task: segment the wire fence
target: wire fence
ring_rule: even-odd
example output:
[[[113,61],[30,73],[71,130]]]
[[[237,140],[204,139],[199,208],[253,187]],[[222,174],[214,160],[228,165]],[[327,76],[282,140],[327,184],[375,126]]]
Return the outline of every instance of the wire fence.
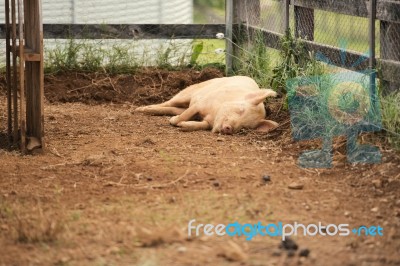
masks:
[[[349,70],[367,71],[370,67],[369,60],[371,53],[371,47],[375,52],[374,56],[378,59],[393,60],[398,70],[400,58],[400,23],[392,21],[393,17],[382,11],[384,7],[378,5],[377,19],[374,24],[375,32],[371,30],[369,6],[370,2],[365,3],[360,7],[347,6],[333,1],[323,1],[323,7],[314,9],[306,6],[287,6],[288,1],[282,0],[246,0],[238,2],[231,1],[235,9],[233,13],[237,23],[243,23],[245,32],[255,28],[265,33],[263,41],[271,48],[278,48],[282,51],[282,47],[274,41],[268,40],[276,36],[283,37],[288,26],[294,36],[307,41],[313,49],[311,57],[325,64],[324,73],[317,78],[308,75],[306,71],[300,76],[290,78],[285,81],[297,84],[314,80],[316,84],[308,84],[319,88],[322,76],[325,80],[327,75],[333,79]],[[366,95],[356,91],[340,95],[334,92],[337,86],[326,87],[327,91],[322,94],[338,96],[340,100],[322,96],[312,95],[290,98],[295,100],[289,101],[289,107],[294,106],[299,112],[292,114],[294,118],[303,121],[299,127],[306,132],[301,132],[301,137],[310,138],[313,132],[323,133],[325,129],[330,130],[325,137],[339,132],[344,133],[349,126],[334,120],[331,116],[332,102],[344,104],[346,96],[349,106],[353,104],[354,110],[350,112],[341,110],[336,106],[340,115],[346,114],[350,120],[356,119],[363,102],[369,101],[376,97],[370,90],[371,84],[375,87],[375,83],[368,83]],[[400,137],[399,128],[388,126],[392,123],[399,123],[392,116],[400,111],[400,107],[394,103],[390,97],[380,99],[384,111],[375,111],[380,109],[379,104],[372,106],[374,111],[370,119],[364,119],[360,124],[352,126],[355,131],[377,131],[381,128],[398,138]],[[243,31],[238,31],[237,35],[228,40],[232,46],[232,57],[242,67],[248,64],[248,54],[260,58],[259,50],[253,48],[258,42],[257,35],[247,33],[244,43],[240,38]],[[397,72],[393,71],[386,71],[385,76],[380,73],[379,85],[386,90],[400,90],[400,85],[394,76]],[[275,65],[282,64],[282,58],[272,52],[272,59],[279,57],[271,62]],[[261,72],[265,75],[267,71],[256,67],[252,72]],[[358,81],[352,80],[342,84],[362,84]],[[373,67],[382,72],[381,65],[379,63]],[[326,110],[325,118],[320,116],[321,110]],[[324,130],[315,130],[315,123]],[[305,116],[305,110],[311,110],[309,116]],[[382,128],[382,119],[382,114],[385,124]],[[299,1],[304,4],[308,1]],[[313,100],[304,100],[311,97]],[[355,106],[355,102],[360,105]]]
[[[297,37],[327,46],[335,47],[348,53],[354,52],[368,58],[370,43],[369,36],[370,32],[369,19],[370,13],[370,2],[356,1],[357,3],[346,1],[321,1],[321,3],[313,1],[290,1],[296,4],[289,7],[289,26],[292,31]],[[400,22],[398,18],[400,6],[377,0],[376,5],[375,35],[374,33],[375,56],[379,59],[392,60],[396,66],[396,76],[400,72],[399,68],[400,56]],[[249,25],[256,26],[268,31],[283,34],[285,30],[285,10],[287,1],[283,0],[245,0],[240,3],[240,20],[245,22]],[[357,60],[346,60],[342,54],[332,53],[323,49],[324,56],[339,67],[345,66],[350,69]],[[395,89],[400,89],[400,84],[392,77],[390,82],[395,85]],[[384,66],[386,69],[393,68]]]

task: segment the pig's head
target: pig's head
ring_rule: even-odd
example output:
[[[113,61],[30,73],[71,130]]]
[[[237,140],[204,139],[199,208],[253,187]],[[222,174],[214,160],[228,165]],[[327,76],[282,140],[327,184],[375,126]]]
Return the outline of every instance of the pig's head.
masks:
[[[268,132],[274,129],[279,125],[275,122],[270,120],[265,120],[265,110],[263,102],[266,97],[275,97],[277,92],[267,89],[251,93],[250,93],[242,99],[244,100],[227,102],[221,104],[215,117],[212,132],[226,134],[234,134],[243,128],[252,129],[263,132]]]

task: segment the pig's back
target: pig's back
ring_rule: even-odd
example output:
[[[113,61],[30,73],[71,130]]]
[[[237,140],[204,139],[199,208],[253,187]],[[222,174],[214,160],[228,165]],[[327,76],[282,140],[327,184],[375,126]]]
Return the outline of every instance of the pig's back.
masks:
[[[247,94],[260,89],[256,82],[251,78],[244,76],[234,76],[232,77],[228,77],[218,78],[211,80],[207,85],[203,87],[194,94],[192,98],[192,102],[205,101],[213,101],[211,102],[219,101],[223,102],[232,101],[242,100]]]

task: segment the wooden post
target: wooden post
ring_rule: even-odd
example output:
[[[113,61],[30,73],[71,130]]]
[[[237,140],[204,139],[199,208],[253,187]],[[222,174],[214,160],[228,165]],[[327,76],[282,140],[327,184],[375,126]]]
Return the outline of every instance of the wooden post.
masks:
[[[30,30],[25,30],[25,49],[23,59],[25,62],[25,73],[26,103],[26,133],[29,137],[28,150],[35,148],[40,145],[43,150],[44,146],[43,136],[44,138],[44,108],[43,101],[44,97],[43,86],[44,81],[43,70],[43,34],[41,16],[41,7],[40,0],[24,0],[24,14],[25,28]]]
[[[253,25],[258,25],[260,21],[260,0],[226,0],[226,36],[227,40],[226,45],[227,49],[226,66],[226,74],[228,75],[232,73],[237,70],[240,65],[240,50],[244,48],[243,45],[243,40],[245,36],[250,36],[246,26]],[[245,25],[245,27],[241,26]]]
[[[7,94],[7,126],[8,144],[10,145],[12,142],[12,91],[12,87],[11,82],[12,84],[11,73],[11,50],[10,41],[11,37],[10,30],[11,32],[10,23],[10,2],[9,0],[5,0],[5,20],[6,42],[6,72]]]
[[[372,103],[372,106],[377,106],[378,97],[376,89],[376,62],[375,58],[376,54],[375,47],[376,49],[375,42],[375,34],[376,30],[375,26],[376,14],[376,0],[369,0],[369,13],[370,11],[369,18],[369,68],[371,71],[370,76],[369,74],[370,80],[370,95]]]
[[[290,11],[289,13],[290,5],[290,0],[283,0],[284,2],[284,14],[283,21],[284,19],[283,25],[285,34],[289,29],[290,25]]]
[[[225,18],[226,30],[225,35],[226,53],[225,57],[226,65],[226,73],[224,73],[228,76],[232,71],[233,59],[233,6],[234,0],[226,0],[225,5]]]
[[[393,22],[389,21],[384,21],[380,20],[380,58],[390,60],[396,61],[400,61],[400,23]],[[385,90],[383,92],[386,94],[400,89],[400,80],[397,82],[390,82],[382,79],[383,86]],[[396,2],[400,2],[400,0],[391,0]]]
[[[19,147],[22,153],[35,150],[44,147],[44,126],[43,106],[44,92],[43,87],[44,82],[43,67],[43,33],[41,15],[41,0],[11,0],[11,13],[10,10],[10,0],[6,0],[5,6],[6,16],[6,63],[7,92],[8,134],[13,148]]]
[[[258,26],[260,22],[260,0],[236,0],[234,6],[234,23],[240,23],[248,25]]]
[[[294,6],[295,26],[295,37],[305,39],[310,41],[314,40],[314,11],[313,9],[296,6]]]
[[[19,137],[19,132],[18,134],[19,129],[18,108],[18,81],[17,76],[18,78],[17,63],[17,32],[16,25],[17,21],[16,14],[17,10],[16,9],[16,4],[15,0],[12,0],[11,14],[12,20],[12,50],[12,85],[11,83],[12,89],[12,100],[13,112],[12,110],[13,118],[13,130],[12,137],[13,141],[12,144],[14,147],[18,145]]]
[[[24,30],[23,11],[22,0],[18,0],[18,34],[19,44],[17,53],[19,57],[19,84],[20,106],[19,124],[20,128],[20,148],[23,153],[26,153],[26,117],[25,94],[25,76],[24,47]]]

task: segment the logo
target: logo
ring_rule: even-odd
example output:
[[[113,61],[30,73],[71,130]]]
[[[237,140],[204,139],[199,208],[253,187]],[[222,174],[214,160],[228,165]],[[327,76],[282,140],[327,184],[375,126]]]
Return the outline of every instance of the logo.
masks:
[[[365,132],[373,132],[381,130],[381,116],[380,107],[376,90],[376,73],[373,69],[363,71],[347,71],[308,77],[298,77],[287,81],[288,102],[291,119],[292,133],[294,140],[305,140],[322,139],[322,149],[305,151],[299,156],[298,165],[304,168],[332,168],[332,137],[343,135],[347,136],[347,160],[352,163],[379,163],[381,159],[381,154],[378,148],[374,146],[357,143],[358,134]],[[318,52],[315,58],[333,66],[329,58]],[[341,65],[346,67],[346,50],[345,45],[341,49]],[[355,67],[367,59],[368,55],[363,55],[350,67]]]
[[[348,236],[352,234],[358,236],[369,236],[373,237],[378,236],[383,236],[383,228],[380,226],[362,226],[351,229],[349,224],[329,224],[325,225],[321,222],[308,224],[304,224],[296,222],[290,224],[281,222],[265,224],[259,220],[256,224],[235,222],[226,224],[205,224],[199,223],[195,224],[196,220],[194,218],[188,222],[188,237],[197,236],[203,234],[207,236],[216,236],[220,237],[226,235],[232,237],[244,237],[248,242],[256,236],[280,237],[284,241],[287,237],[300,235],[307,236],[314,236],[318,235],[323,236]]]

